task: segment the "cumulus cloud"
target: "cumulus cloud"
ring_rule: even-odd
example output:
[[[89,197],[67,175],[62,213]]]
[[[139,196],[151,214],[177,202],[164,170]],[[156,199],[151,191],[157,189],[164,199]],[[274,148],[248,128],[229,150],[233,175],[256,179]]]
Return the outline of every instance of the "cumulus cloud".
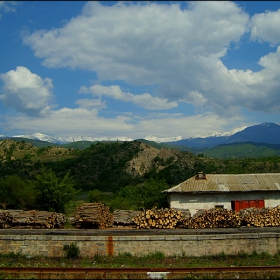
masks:
[[[254,72],[250,70],[230,70],[230,74],[232,75],[233,79],[237,81],[241,86],[239,91],[237,92],[235,102],[239,104],[243,103],[245,107],[251,110],[266,112],[275,112],[279,111],[280,107],[279,98],[280,84],[279,80],[280,66],[280,46],[278,46],[276,52],[272,52],[267,55],[260,58],[259,63],[264,69],[258,72]],[[243,93],[247,93],[244,97]]]
[[[157,84],[159,89],[156,97],[162,98],[158,101],[166,100],[165,106],[175,105],[176,100],[193,103],[193,92],[196,92],[206,100],[205,105],[210,107],[215,104],[218,111],[226,110],[230,105],[226,96],[222,105],[216,102],[221,101],[221,92],[225,93],[229,83],[232,83],[230,75],[224,71],[220,58],[224,56],[228,47],[234,42],[238,42],[246,30],[249,16],[233,2],[214,2],[200,1],[191,3],[189,9],[181,10],[179,3],[170,5],[153,3],[137,4],[128,4],[121,2],[109,7],[96,2],[90,2],[86,4],[80,16],[72,19],[62,28],[49,30],[40,30],[24,37],[24,43],[30,46],[34,51],[36,56],[43,59],[43,64],[48,67],[70,67],[96,71],[100,80],[122,80],[135,85]],[[146,104],[146,100],[152,97],[143,95],[138,98],[138,104]],[[217,76],[222,76],[218,84],[213,80]],[[225,94],[232,94],[231,90]],[[137,102],[136,95],[133,102]]]
[[[261,42],[265,42],[265,41],[269,42],[273,45],[279,44],[280,42],[280,28],[279,30],[280,22],[280,9],[276,11],[268,11],[264,13],[254,15],[251,20],[251,38],[252,40],[256,40]]]
[[[15,70],[11,70],[5,73],[0,75],[0,79],[3,81],[3,87],[1,92],[4,92],[0,96],[0,100],[6,105],[12,107],[17,111],[25,114],[29,116],[33,116],[40,117],[44,116],[48,113],[51,108],[50,103],[52,96],[51,90],[53,86],[52,84],[52,80],[48,78],[43,79],[38,75],[33,73],[27,68],[22,66],[18,66]]]
[[[222,1],[198,1],[189,3],[187,9],[181,9],[179,3],[171,4],[146,2],[143,4],[119,2],[111,6],[107,6],[97,2],[88,2],[79,16],[73,18],[62,27],[49,30],[40,30],[24,36],[23,41],[33,49],[36,56],[42,59],[42,63],[48,67],[68,67],[94,71],[98,74],[99,81],[124,81],[129,84],[136,85],[158,85],[156,91],[137,95],[129,92],[123,92],[120,88],[96,86],[92,88],[94,94],[131,102],[148,109],[168,109],[176,107],[180,102],[201,106],[206,109],[221,117],[230,118],[240,113],[240,106],[249,110],[268,112],[280,110],[280,100],[276,98],[279,91],[280,82],[279,71],[269,76],[273,69],[279,69],[279,52],[272,53],[260,58],[259,63],[264,67],[260,72],[254,72],[250,69],[236,69],[228,70],[222,62],[222,58],[226,58],[229,48],[233,47],[235,43],[239,43],[251,28],[251,38],[258,41],[262,40],[277,44],[279,40],[279,32],[277,28],[279,20],[279,12],[268,12],[254,16],[250,21],[249,15],[238,6],[238,2]]]
[[[79,99],[75,102],[78,106],[79,104],[79,107],[88,109],[95,108],[106,108],[106,102],[105,102],[100,99]]]
[[[166,99],[155,97],[148,93],[141,94],[135,95],[129,92],[123,92],[120,87],[121,86],[109,86],[96,85],[92,86],[88,89],[84,87],[80,88],[80,93],[83,93],[90,92],[94,95],[100,96],[100,97],[104,96],[112,98],[118,100],[126,102],[131,102],[137,105],[146,109],[153,110],[171,109],[172,108],[177,107],[177,102],[170,102]]]

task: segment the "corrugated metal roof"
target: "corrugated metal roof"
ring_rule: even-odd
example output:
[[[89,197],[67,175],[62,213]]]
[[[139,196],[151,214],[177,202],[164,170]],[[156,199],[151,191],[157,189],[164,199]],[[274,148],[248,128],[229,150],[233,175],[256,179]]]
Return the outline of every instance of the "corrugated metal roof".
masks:
[[[239,191],[243,192],[256,191],[280,191],[280,173],[265,173],[261,174],[206,174],[206,179],[196,179],[197,176],[194,176],[176,186],[164,191],[168,193],[179,192],[235,192]]]

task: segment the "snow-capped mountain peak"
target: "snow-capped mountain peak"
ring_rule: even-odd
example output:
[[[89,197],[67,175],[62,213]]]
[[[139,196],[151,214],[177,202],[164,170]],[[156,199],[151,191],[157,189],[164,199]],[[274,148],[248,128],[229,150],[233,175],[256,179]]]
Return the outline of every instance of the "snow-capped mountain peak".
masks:
[[[155,136],[149,135],[144,138],[144,139],[149,141],[153,141],[158,143],[165,142],[170,142],[182,140],[184,138],[181,136],[172,137],[164,138],[160,138]]]
[[[15,138],[24,138],[37,140],[44,141],[52,143],[57,143],[59,137],[54,137],[41,133],[33,133],[35,134],[19,135],[12,136]]]
[[[19,138],[25,138],[37,140],[44,141],[57,144],[64,144],[79,141],[133,141],[133,139],[128,137],[111,137],[113,138],[105,137],[86,137],[82,136],[64,137],[55,137],[51,136],[41,133],[33,133],[35,134],[21,135],[16,135],[12,137]]]
[[[203,137],[201,138],[214,137],[221,137],[219,136],[225,137],[230,136],[238,132],[242,131],[248,127],[249,126],[244,126],[237,128],[231,131],[226,132],[222,133],[214,132],[210,133]]]
[[[218,142],[216,143],[223,141],[219,138],[233,138],[234,135],[244,131],[245,134],[249,130],[263,128],[271,128],[278,131],[279,123],[263,123],[259,125],[249,126],[243,126],[227,132],[221,133],[214,132],[209,134],[205,136],[197,136],[194,138],[185,138],[181,136],[167,137],[158,137],[151,135],[146,136],[144,139],[149,141],[153,141],[159,143],[166,142],[164,143],[171,142],[180,142],[184,141],[190,143],[189,145],[199,145],[199,139],[206,140],[208,137],[210,141]],[[122,136],[116,137],[91,137],[81,136],[61,137],[51,136],[41,133],[37,132],[37,133],[25,135],[17,135],[11,137],[18,138],[25,138],[37,140],[44,141],[55,144],[65,144],[73,142],[82,141],[131,141],[136,140],[129,137]],[[244,139],[248,142],[252,138],[246,136]],[[236,141],[241,141],[240,135],[236,136],[239,137]],[[268,134],[269,134],[271,138],[271,130]],[[5,137],[6,139],[6,136],[1,136],[2,138]],[[265,138],[263,142],[267,141]],[[277,140],[273,141],[273,143]]]

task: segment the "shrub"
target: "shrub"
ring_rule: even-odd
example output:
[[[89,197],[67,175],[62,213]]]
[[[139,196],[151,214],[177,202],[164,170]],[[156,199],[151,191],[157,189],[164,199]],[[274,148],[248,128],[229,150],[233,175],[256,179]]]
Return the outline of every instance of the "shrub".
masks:
[[[165,257],[164,253],[158,251],[156,252],[155,252],[149,255],[150,258],[154,258],[155,260],[160,261],[164,259]]]
[[[80,254],[80,250],[76,243],[72,243],[70,244],[66,244],[63,246],[63,250],[66,254],[66,258],[78,258]]]

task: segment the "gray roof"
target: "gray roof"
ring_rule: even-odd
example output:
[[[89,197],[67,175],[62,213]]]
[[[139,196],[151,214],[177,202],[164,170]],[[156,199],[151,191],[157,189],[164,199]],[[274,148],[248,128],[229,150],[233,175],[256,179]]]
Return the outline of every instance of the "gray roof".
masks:
[[[206,174],[204,179],[197,179],[197,176],[194,176],[183,182],[171,188],[163,191],[167,193],[172,193],[176,192],[180,193],[191,192],[199,193],[197,192],[234,192],[265,191],[280,191],[280,173],[264,173],[262,174]]]

